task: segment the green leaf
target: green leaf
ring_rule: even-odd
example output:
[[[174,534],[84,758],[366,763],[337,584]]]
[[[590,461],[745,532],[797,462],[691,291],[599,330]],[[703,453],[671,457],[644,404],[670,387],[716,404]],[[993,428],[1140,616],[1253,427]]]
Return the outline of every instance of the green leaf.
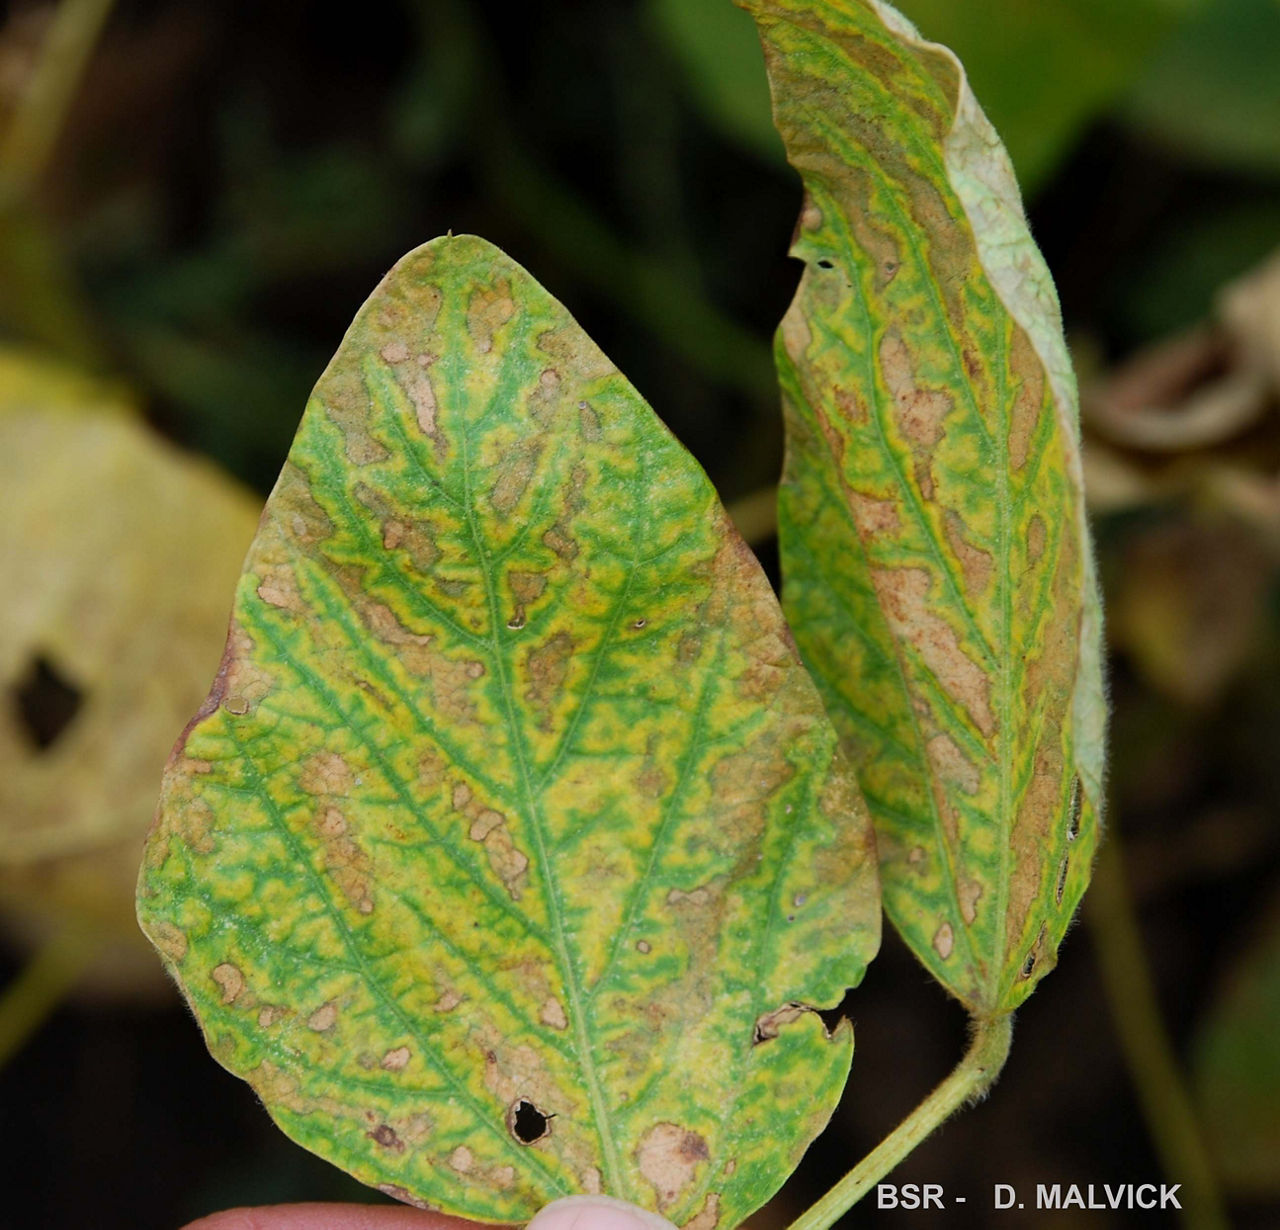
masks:
[[[772,163],[781,164],[785,155],[771,119],[769,97],[760,45],[749,18],[724,0],[647,0],[648,18],[681,63],[693,94],[707,119],[733,140]]]
[[[930,38],[946,44],[958,54],[975,91],[1008,150],[1023,188],[1029,192],[1044,182],[1061,163],[1086,125],[1108,108],[1139,75],[1154,52],[1200,0],[1061,0],[1055,3],[1028,3],[1024,0],[902,0],[901,10]]]
[[[807,265],[776,345],[789,435],[779,510],[785,610],[850,749],[877,828],[886,910],[911,947],[940,981],[980,1017],[1016,1007],[1048,968],[1088,878],[1097,834],[1104,714],[1100,683],[1099,612],[1082,498],[1075,393],[1051,280],[1028,235],[1010,165],[948,50],[921,41],[901,15],[873,0],[745,0],[761,28],[774,91],[775,118],[807,191],[793,252]]]
[[[1125,118],[1137,129],[1209,164],[1274,178],[1280,170],[1280,75],[1275,68],[1280,59],[1280,4],[1275,0],[1207,0],[1200,12],[1170,39],[1132,88],[1124,107]]]
[[[1224,1180],[1237,1192],[1262,1200],[1280,1193],[1280,1048],[1276,1044],[1277,1023],[1280,1019],[1280,900],[1274,902],[1258,935],[1235,962],[1221,994],[1201,1028],[1193,1060],[1193,1078],[1206,1138]]]
[[[250,1081],[289,1136],[394,1196],[483,1220],[518,1222],[563,1193],[600,1190],[659,1209],[679,1223],[734,1226],[776,1189],[830,1115],[847,1071],[853,1036],[803,1008],[835,1005],[878,945],[878,893],[870,825],[816,690],[799,661],[765,576],[729,522],[704,474],[558,303],[500,251],[473,237],[449,237],[405,256],[365,305],[313,395],[245,566],[224,661],[213,690],[172,757],[139,888],[142,922],[185,989],[217,1059]]]

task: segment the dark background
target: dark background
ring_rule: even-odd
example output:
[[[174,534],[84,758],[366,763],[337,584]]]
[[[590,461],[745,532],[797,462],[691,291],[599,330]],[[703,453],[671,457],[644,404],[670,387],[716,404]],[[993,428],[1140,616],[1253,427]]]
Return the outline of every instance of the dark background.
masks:
[[[734,36],[698,54],[698,22],[659,2],[544,0],[518,6],[452,0],[332,6],[265,0],[118,0],[34,204],[51,246],[43,287],[57,286],[58,311],[37,314],[30,274],[9,261],[0,295],[3,334],[119,378],[140,391],[153,426],[265,493],[283,459],[308,392],[361,300],[402,252],[448,229],[485,235],[532,271],[630,377],[732,501],[776,481],[782,440],[767,345],[799,274],[786,255],[799,189],[760,121],[764,95],[748,45]],[[1276,918],[1280,744],[1277,530],[1214,505],[1196,482],[1227,454],[1248,473],[1275,481],[1275,406],[1242,437],[1187,455],[1169,478],[1162,458],[1122,455],[1158,492],[1096,510],[1096,531],[1113,620],[1111,826],[1119,838],[1159,1005],[1241,1227],[1280,1226],[1280,1161],[1262,1179],[1234,1180],[1216,1126],[1234,1114],[1205,1089],[1205,1038]],[[1280,6],[1270,0],[1136,1],[1121,19],[1090,0],[951,0],[950,30],[927,24],[938,4],[903,5],[932,34],[956,40],[1024,175],[1033,230],[1058,281],[1084,384],[1104,388],[1135,352],[1213,315],[1217,291],[1280,246]],[[0,1225],[161,1230],[229,1204],[297,1199],[381,1199],[284,1140],[244,1086],[216,1066],[174,995],[72,997],[0,1071]],[[1019,1013],[1010,1065],[990,1100],[951,1123],[902,1166],[898,1181],[937,1182],[969,1203],[944,1215],[878,1212],[867,1201],[849,1225],[1038,1226],[1047,1216],[989,1211],[992,1183],[1179,1181],[1162,1169],[1119,1038],[1098,954],[1116,940],[1114,912],[1090,906],[1063,946],[1059,968]],[[964,1044],[964,1018],[892,938],[849,1005],[859,1046],[844,1104],[791,1183],[753,1225],[781,1227],[858,1159],[952,1067]],[[48,14],[40,5],[0,4],[0,94],[10,106]],[[1192,684],[1150,662],[1127,610],[1152,596],[1187,671],[1226,646],[1226,665]],[[1057,1226],[1175,1225],[1169,1214],[1062,1214]],[[0,957],[0,977],[13,979],[28,955],[15,938]]]

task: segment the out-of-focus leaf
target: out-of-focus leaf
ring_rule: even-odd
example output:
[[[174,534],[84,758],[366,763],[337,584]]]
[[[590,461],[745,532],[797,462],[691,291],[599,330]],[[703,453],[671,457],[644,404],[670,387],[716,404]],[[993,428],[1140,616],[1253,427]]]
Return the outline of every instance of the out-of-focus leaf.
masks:
[[[1007,0],[904,0],[899,7],[927,37],[951,47],[963,62],[974,90],[1008,150],[1024,189],[1033,190],[1054,170],[1082,129],[1130,86],[1150,55],[1198,0],[1059,0],[1049,3]]]
[[[782,163],[785,154],[772,121],[768,89],[759,39],[748,17],[725,0],[647,0],[650,19],[684,67],[689,84],[708,119],[733,140],[773,162]]]
[[[1209,0],[1197,16],[1187,23],[1150,64],[1126,100],[1125,112],[1131,124],[1166,141],[1177,150],[1226,167],[1272,174],[1280,171],[1280,6],[1275,0]]]
[[[1193,1060],[1193,1079],[1207,1141],[1225,1181],[1239,1193],[1256,1197],[1273,1196],[1280,1191],[1280,1047],[1277,1043],[1277,1024],[1280,1020],[1280,905],[1276,906],[1256,942],[1243,953],[1227,977],[1223,993],[1202,1025]]]
[[[876,872],[867,817],[816,690],[797,658],[767,581],[694,462],[557,302],[495,247],[463,236],[437,240],[402,259],[364,307],[314,393],[248,559],[218,680],[171,759],[140,883],[140,918],[191,1000],[216,1058],[251,1082],[289,1136],[394,1196],[488,1221],[523,1221],[555,1195],[600,1190],[660,1209],[679,1223],[734,1226],[780,1184],[832,1112],[853,1046],[847,1027],[829,1036],[810,1006],[833,1005],[859,978],[878,941]]]
[[[779,512],[785,607],[801,648],[855,757],[877,829],[887,913],[922,961],[975,1015],[997,1015],[1015,1007],[1055,962],[1057,947],[1088,880],[1098,829],[1104,712],[1100,673],[1100,618],[1083,505],[1074,385],[1051,279],[1028,234],[1008,161],[949,50],[921,40],[897,12],[873,0],[745,0],[764,36],[778,125],[807,190],[793,251],[807,266],[776,344],[789,439]]]
[[[1111,642],[1126,651],[1141,673],[1156,689],[1187,705],[1202,705],[1216,698],[1244,664],[1261,631],[1265,597],[1274,566],[1266,548],[1236,519],[1184,519],[1136,528],[1108,586]]]
[[[225,635],[228,586],[233,584],[256,521],[259,502],[208,465],[182,455],[150,434],[117,391],[70,371],[7,350],[0,353],[0,829],[0,892],[8,902],[49,910],[71,909],[133,933],[131,883],[142,837],[154,810],[155,779],[182,721],[202,692]]]

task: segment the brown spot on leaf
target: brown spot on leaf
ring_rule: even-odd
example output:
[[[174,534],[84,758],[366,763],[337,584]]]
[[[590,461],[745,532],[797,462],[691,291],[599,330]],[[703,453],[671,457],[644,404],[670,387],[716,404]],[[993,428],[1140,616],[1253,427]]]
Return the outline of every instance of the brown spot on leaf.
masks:
[[[966,924],[972,925],[976,918],[976,910],[977,904],[984,892],[984,887],[981,882],[971,879],[960,883],[957,889],[957,894],[962,916]]]
[[[1032,518],[1028,526],[1026,538],[1028,561],[1031,565],[1037,563],[1043,555],[1047,537],[1047,530],[1046,523],[1038,512]]]
[[[638,941],[635,946],[637,951],[643,954],[649,954],[652,950],[651,944],[647,941],[642,939]]]
[[[505,822],[504,814],[492,809],[482,809],[475,817],[470,827],[468,834],[472,840],[483,842],[494,830]]]
[[[1019,378],[1010,410],[1009,445],[1010,464],[1015,471],[1025,466],[1030,449],[1030,445],[1045,405],[1045,376],[1042,362],[1025,332],[1020,327],[1015,333],[1010,353],[1010,366]]]
[[[887,387],[894,400],[899,427],[912,448],[916,458],[916,478],[925,499],[933,499],[933,481],[931,471],[932,454],[944,433],[943,421],[954,405],[950,395],[944,391],[921,388],[916,383],[909,351],[899,335],[891,330],[882,339],[879,354],[881,370]]]
[[[568,1024],[566,1013],[563,1006],[555,997],[548,997],[540,1009],[540,1020],[545,1024],[558,1030],[566,1029]]]
[[[940,733],[927,740],[926,751],[931,766],[942,780],[958,787],[971,796],[977,793],[980,785],[980,770],[966,757],[952,737],[944,733]]]
[[[893,534],[902,529],[896,501],[874,497],[854,491],[849,491],[850,505],[861,537],[865,537],[880,534]]]
[[[447,1164],[455,1171],[461,1174],[468,1174],[474,1167],[474,1158],[470,1149],[465,1146],[459,1146],[450,1153]]]
[[[337,1020],[338,1012],[335,1001],[329,1001],[311,1014],[307,1022],[308,1028],[316,1032],[327,1032],[332,1029]]]
[[[654,1189],[660,1209],[665,1209],[675,1202],[693,1181],[699,1164],[708,1160],[710,1155],[705,1139],[701,1135],[669,1122],[659,1122],[648,1130],[640,1140],[636,1153],[636,1162],[644,1178]]]
[[[683,1230],[715,1230],[719,1219],[719,1195],[715,1192],[709,1192],[705,1198],[702,1206],[697,1214],[685,1224]]]
[[[379,1125],[373,1130],[367,1133],[368,1137],[380,1146],[398,1153],[404,1152],[405,1146],[395,1131],[390,1125],[384,1123]]]
[[[490,501],[494,509],[502,515],[507,515],[514,509],[527,489],[533,476],[542,448],[541,442],[535,439],[514,450],[507,452],[500,464],[498,475],[490,491]]]
[[[441,1013],[453,1011],[462,1001],[462,995],[454,989],[448,989],[440,996],[434,1005],[434,1011]]]
[[[388,1071],[402,1071],[407,1065],[411,1057],[410,1047],[402,1046],[385,1052],[381,1062],[381,1067]]]
[[[594,1166],[590,1166],[583,1171],[580,1177],[580,1184],[585,1193],[591,1195],[599,1195],[602,1190],[602,1176],[600,1170]]]
[[[922,568],[872,569],[872,579],[883,610],[896,637],[914,647],[926,667],[936,678],[944,690],[963,705],[982,734],[989,737],[994,732],[995,724],[990,705],[990,681],[984,672],[965,652],[954,629],[932,609],[930,601],[931,576]]]
[[[467,327],[479,350],[485,354],[490,353],[496,333],[511,320],[515,313],[515,305],[512,299],[510,284],[506,279],[501,279],[495,286],[478,288],[472,295],[467,307]]]
[[[943,960],[949,959],[954,947],[954,935],[951,925],[944,921],[936,931],[932,941],[934,949]]]
[[[426,1211],[433,1211],[430,1204],[414,1196],[406,1188],[394,1184],[384,1183],[377,1185],[377,1190],[404,1204]]]
[[[188,943],[185,933],[169,921],[162,921],[153,925],[150,932],[151,939],[161,953],[175,963],[181,961],[185,956],[188,949]]]
[[[572,639],[567,632],[561,631],[554,634],[540,645],[530,650],[526,657],[525,664],[527,683],[525,694],[526,701],[542,712],[542,726],[549,727],[551,719],[550,709],[567,679],[569,660],[573,645]]]
[[[347,796],[354,788],[354,777],[346,761],[337,753],[326,751],[310,756],[304,763],[299,779],[299,786],[306,792],[313,795],[324,795]]]
[[[989,552],[973,545],[964,536],[964,522],[954,510],[947,510],[944,522],[948,542],[961,567],[966,589],[970,595],[975,597],[983,593],[987,587],[993,571],[993,558]]]
[[[234,1003],[244,990],[245,980],[241,970],[233,964],[223,962],[215,967],[211,973],[211,978],[218,986],[221,992],[222,1004],[227,1005]]]
[[[409,349],[403,341],[397,339],[389,342],[383,346],[380,352],[382,358],[390,364],[395,365],[406,361],[409,356]]]

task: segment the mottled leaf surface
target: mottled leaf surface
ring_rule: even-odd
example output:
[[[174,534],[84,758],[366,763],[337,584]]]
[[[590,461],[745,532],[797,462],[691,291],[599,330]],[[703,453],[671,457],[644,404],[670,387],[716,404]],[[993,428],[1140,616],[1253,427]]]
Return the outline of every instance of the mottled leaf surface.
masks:
[[[778,125],[807,191],[793,250],[807,266],[776,346],[789,433],[779,512],[785,610],[856,762],[878,833],[886,911],[916,953],[945,986],[979,1016],[1016,1007],[1055,961],[1056,949],[1088,879],[1097,832],[1104,714],[1100,688],[1098,607],[1082,499],[1074,387],[1051,280],[1028,234],[1007,158],[947,49],[921,41],[899,13],[871,0],[746,0],[764,39]]]
[[[847,1071],[853,1037],[792,1004],[831,1006],[859,979],[878,942],[876,868],[858,789],[760,568],[729,523],[705,475],[557,302],[493,246],[467,237],[439,239],[402,259],[364,307],[315,391],[246,563],[223,664],[212,692],[172,756],[139,887],[142,923],[182,984],[218,1060],[250,1081],[288,1135],[392,1195],[484,1220],[521,1221],[561,1194],[603,1190],[704,1228],[735,1225],[778,1186],[831,1113]]]

